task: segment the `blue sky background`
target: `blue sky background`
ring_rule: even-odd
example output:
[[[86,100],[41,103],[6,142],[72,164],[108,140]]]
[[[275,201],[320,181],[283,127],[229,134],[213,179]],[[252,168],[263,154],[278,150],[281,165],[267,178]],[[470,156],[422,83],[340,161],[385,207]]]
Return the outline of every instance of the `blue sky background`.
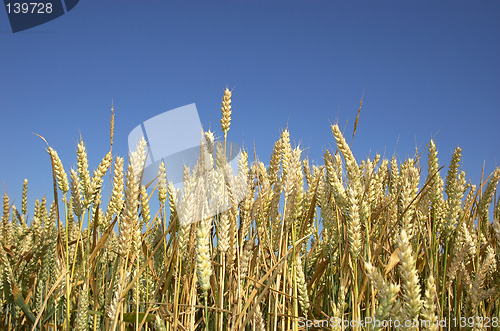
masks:
[[[463,149],[463,169],[474,183],[479,182],[484,161],[487,176],[500,162],[500,64],[500,1],[392,1],[184,1],[82,1],[69,13],[42,26],[12,34],[4,8],[0,8],[0,179],[19,209],[23,179],[28,177],[30,210],[35,199],[46,195],[52,202],[51,169],[44,142],[31,133],[43,135],[59,153],[67,171],[76,165],[76,146],[80,133],[88,147],[91,172],[109,149],[110,100],[114,100],[116,116],[114,155],[127,155],[127,134],[145,120],[170,109],[196,102],[202,125],[221,134],[219,122],[221,97],[226,86],[233,89],[233,113],[229,139],[257,151],[258,156],[266,163],[282,128],[288,126],[293,142],[301,144],[311,159],[320,161],[325,148],[335,149],[330,124],[338,121],[350,137],[361,95],[365,89],[362,109],[353,149],[358,160],[380,153],[390,158],[395,152],[400,160],[413,155],[416,147],[423,150],[433,136],[438,147],[441,164],[447,164],[456,145]]]

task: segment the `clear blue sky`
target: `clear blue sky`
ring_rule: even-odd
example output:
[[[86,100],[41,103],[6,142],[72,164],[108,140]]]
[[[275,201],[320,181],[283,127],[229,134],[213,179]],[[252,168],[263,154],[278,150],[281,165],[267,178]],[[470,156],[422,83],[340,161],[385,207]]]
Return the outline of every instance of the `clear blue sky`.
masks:
[[[353,148],[358,160],[379,153],[391,157],[395,152],[400,159],[413,155],[416,145],[422,150],[433,135],[439,149],[441,163],[446,165],[455,146],[462,146],[463,168],[473,182],[478,183],[484,161],[487,175],[500,163],[500,1],[365,1],[138,1],[89,1],[82,1],[69,13],[44,25],[14,34],[10,30],[5,9],[0,9],[0,180],[19,208],[23,178],[28,178],[30,206],[45,194],[52,200],[50,165],[44,143],[31,132],[42,134],[59,153],[67,171],[76,164],[76,143],[81,134],[87,146],[91,170],[95,168],[108,149],[110,106],[113,98],[116,112],[115,155],[126,156],[128,132],[145,120],[170,109],[195,102],[203,125],[219,132],[220,105],[224,87],[233,88],[233,113],[229,139],[253,149],[254,142],[259,158],[266,162],[282,128],[288,126],[293,141],[301,144],[312,159],[320,160],[325,148],[335,148],[330,123],[338,122],[350,135],[363,90],[364,100]]]

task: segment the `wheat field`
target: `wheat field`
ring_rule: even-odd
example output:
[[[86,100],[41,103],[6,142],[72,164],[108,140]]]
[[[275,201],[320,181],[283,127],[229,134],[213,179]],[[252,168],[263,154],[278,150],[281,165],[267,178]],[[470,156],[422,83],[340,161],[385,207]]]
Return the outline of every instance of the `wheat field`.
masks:
[[[437,146],[431,140],[423,152],[400,163],[396,157],[356,160],[338,125],[330,126],[337,150],[325,151],[322,165],[313,165],[303,157],[300,146],[292,146],[289,132],[285,129],[276,143],[267,167],[258,159],[250,165],[247,152],[241,153],[236,174],[231,171],[225,149],[231,121],[231,92],[226,88],[222,101],[221,127],[224,139],[218,142],[211,131],[204,132],[197,166],[184,169],[183,190],[178,190],[167,181],[164,164],[160,165],[156,182],[148,186],[141,186],[141,177],[146,157],[146,142],[142,139],[127,159],[113,155],[114,113],[111,119],[110,149],[93,173],[88,169],[87,151],[83,141],[77,142],[76,169],[65,168],[56,151],[46,144],[53,172],[53,203],[49,206],[45,197],[34,201],[34,215],[28,219],[28,181],[24,180],[20,210],[4,191],[0,243],[0,322],[4,330],[419,330],[500,330],[500,200],[496,197],[500,168],[484,176],[484,182],[472,184],[461,169],[461,148],[453,150],[450,165],[439,165]],[[103,200],[103,183],[107,175],[111,180],[109,199]]]

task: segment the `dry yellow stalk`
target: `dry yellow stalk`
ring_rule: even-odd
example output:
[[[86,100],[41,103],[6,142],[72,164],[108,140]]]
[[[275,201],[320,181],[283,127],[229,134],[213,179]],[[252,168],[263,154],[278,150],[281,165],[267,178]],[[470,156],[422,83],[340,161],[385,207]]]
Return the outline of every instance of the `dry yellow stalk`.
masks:
[[[224,134],[225,141],[227,137],[227,133],[230,127],[231,119],[231,99],[232,93],[227,87],[224,92],[224,96],[223,97],[221,110],[222,112],[222,117],[220,121],[222,130]]]

